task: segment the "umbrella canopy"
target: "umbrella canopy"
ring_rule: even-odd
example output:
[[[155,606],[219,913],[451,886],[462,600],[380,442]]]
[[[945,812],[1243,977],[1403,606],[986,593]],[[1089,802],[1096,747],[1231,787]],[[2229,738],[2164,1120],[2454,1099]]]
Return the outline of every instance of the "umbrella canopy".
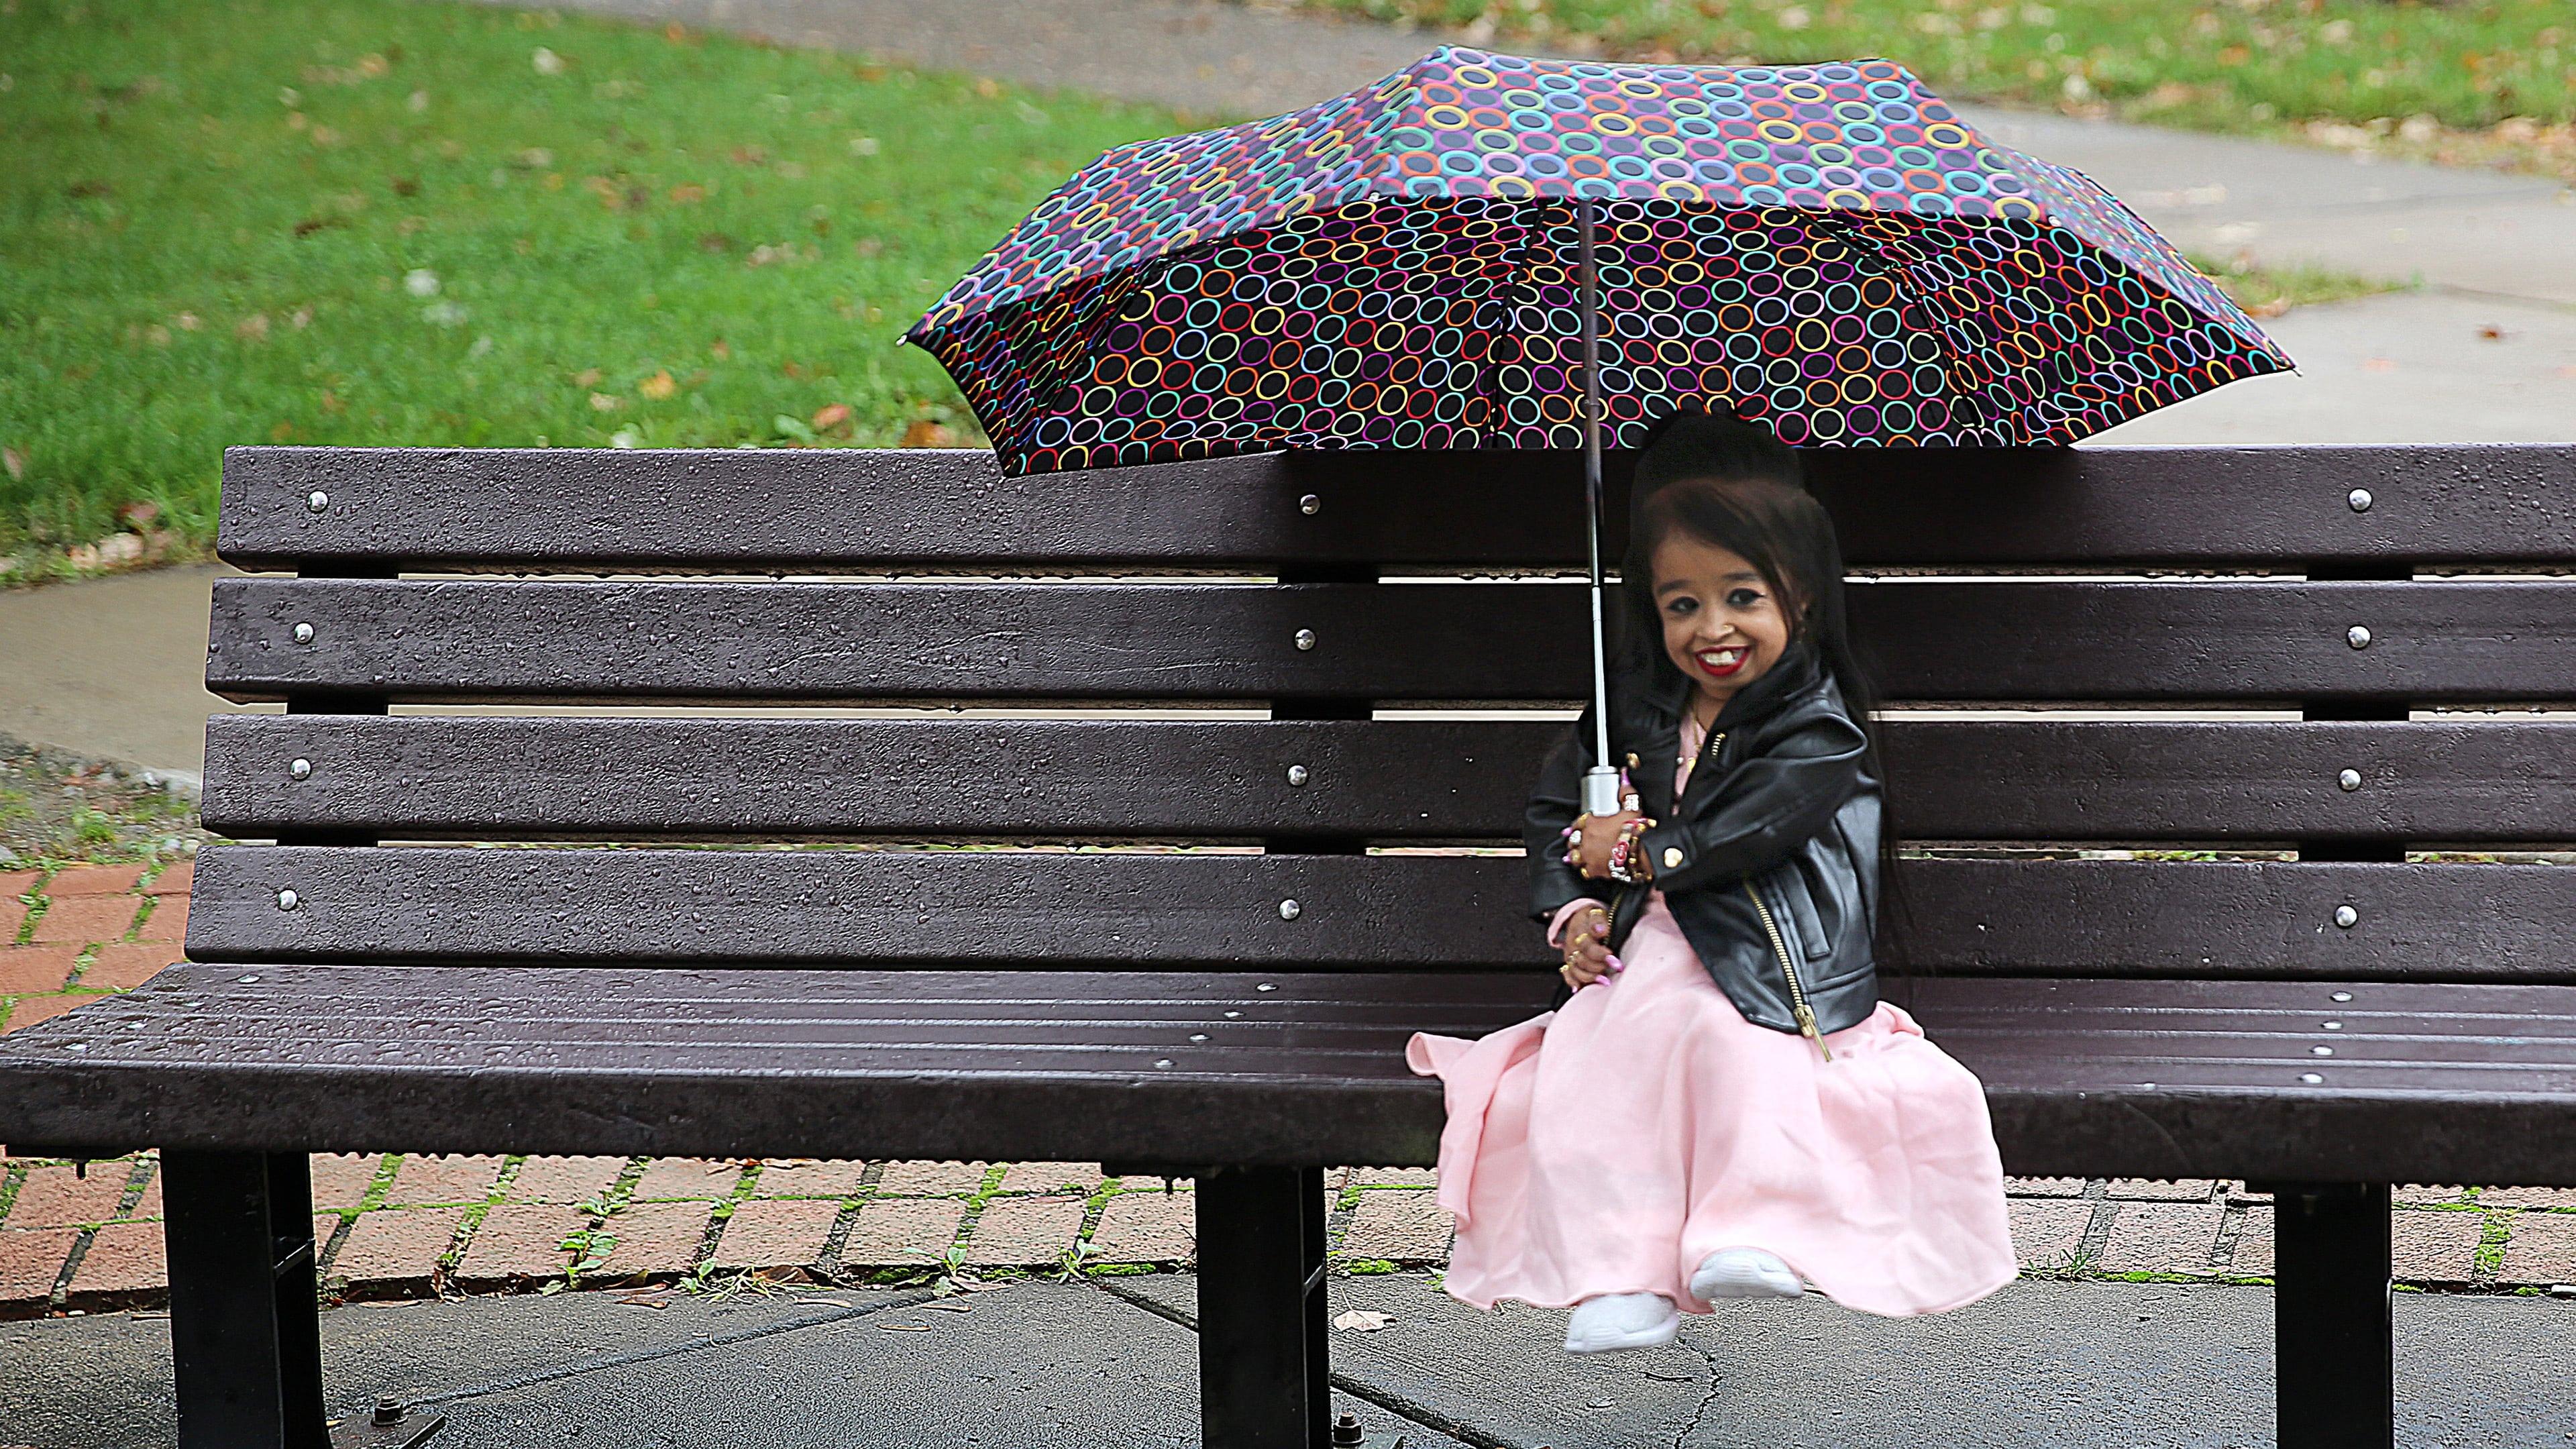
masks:
[[[1369,88],[1285,116],[1112,149],[1050,196],[907,333],[957,379],[1011,472],[1047,472],[1291,447],[1582,448],[1585,383],[1599,386],[1611,445],[1632,444],[1675,409],[1722,405],[1800,445],[2061,445],[2218,385],[2291,366],[2247,316],[2140,219],[2084,175],[1988,142],[1900,66],[1884,61],[1727,68],[1533,60],[1446,47]],[[1578,257],[1589,232],[1598,245],[1600,368],[1584,369]]]

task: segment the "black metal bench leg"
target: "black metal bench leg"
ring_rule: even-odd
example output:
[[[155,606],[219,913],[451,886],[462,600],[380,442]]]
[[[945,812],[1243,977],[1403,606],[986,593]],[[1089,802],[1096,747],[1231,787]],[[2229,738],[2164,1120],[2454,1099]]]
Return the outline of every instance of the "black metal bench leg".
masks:
[[[1208,1172],[1196,1181],[1202,1442],[1214,1449],[1326,1449],[1329,1433],[1329,1361],[1323,1280],[1324,1212],[1321,1169],[1229,1168]]]
[[[161,1161],[171,1293],[171,1326],[180,1449],[330,1449],[321,1388],[309,1170],[303,1155],[164,1151]]]
[[[2275,1194],[2275,1308],[2277,1441],[2281,1449],[2390,1449],[2395,1443],[2391,1271],[2390,1190],[2387,1184],[2285,1184],[2266,1184]]]

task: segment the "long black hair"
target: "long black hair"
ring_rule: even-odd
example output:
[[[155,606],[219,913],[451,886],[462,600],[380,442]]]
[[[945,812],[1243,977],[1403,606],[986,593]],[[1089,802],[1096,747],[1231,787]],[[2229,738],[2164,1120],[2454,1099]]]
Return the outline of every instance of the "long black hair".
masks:
[[[1810,649],[1866,740],[1865,768],[1883,792],[1879,852],[1882,955],[1896,961],[1901,908],[1895,887],[1894,831],[1886,800],[1874,686],[1848,635],[1843,559],[1832,518],[1807,488],[1800,456],[1770,432],[1722,412],[1685,412],[1665,422],[1638,458],[1632,492],[1612,693],[1633,712],[1646,699],[1688,698],[1689,684],[1667,653],[1652,584],[1654,553],[1677,532],[1742,556],[1760,573],[1790,621],[1789,647]]]

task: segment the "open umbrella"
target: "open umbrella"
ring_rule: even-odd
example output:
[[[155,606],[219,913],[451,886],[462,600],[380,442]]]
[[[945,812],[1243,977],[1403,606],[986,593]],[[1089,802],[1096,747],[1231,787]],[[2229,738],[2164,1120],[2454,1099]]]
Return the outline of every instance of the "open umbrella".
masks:
[[[2061,445],[2226,382],[2288,368],[2291,360],[2162,237],[2085,176],[1988,142],[1902,68],[1884,60],[1734,68],[1539,60],[1444,47],[1374,86],[1284,116],[1112,149],[1061,187],[931,308],[906,336],[938,357],[976,410],[1008,472],[1047,472],[1290,448],[1583,448],[1590,503],[1596,760],[1608,760],[1599,533],[1601,447],[1636,442],[1673,410],[1723,405],[1795,445]],[[1604,763],[1587,782],[1587,809],[1615,810],[1615,773]]]

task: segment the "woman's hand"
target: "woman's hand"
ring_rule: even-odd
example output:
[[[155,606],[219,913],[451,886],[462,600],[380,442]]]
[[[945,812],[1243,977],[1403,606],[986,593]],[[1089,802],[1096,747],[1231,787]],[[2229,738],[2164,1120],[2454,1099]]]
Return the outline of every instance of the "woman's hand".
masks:
[[[1644,818],[1632,807],[1614,815],[1580,817],[1576,828],[1580,832],[1570,845],[1571,862],[1583,877],[1595,879],[1608,879],[1611,846],[1628,822]]]
[[[1607,938],[1612,925],[1610,913],[1605,906],[1595,905],[1578,912],[1568,919],[1563,937],[1563,961],[1559,973],[1571,988],[1579,990],[1616,972],[1620,964],[1608,953]]]

